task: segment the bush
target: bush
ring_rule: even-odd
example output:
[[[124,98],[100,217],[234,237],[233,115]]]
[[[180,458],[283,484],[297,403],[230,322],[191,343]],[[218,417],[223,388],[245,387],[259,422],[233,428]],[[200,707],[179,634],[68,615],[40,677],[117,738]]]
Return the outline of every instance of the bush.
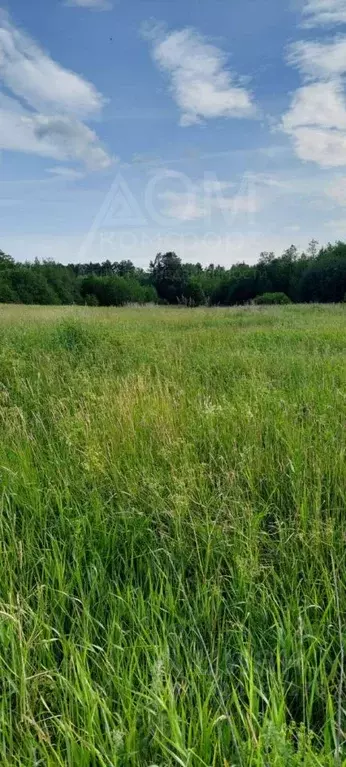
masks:
[[[85,297],[85,305],[92,307],[96,307],[99,306],[99,303],[97,298],[96,295],[92,294],[86,294]]]
[[[237,274],[235,270],[231,277],[225,277],[217,286],[211,295],[210,302],[213,305],[243,305],[255,298],[257,291],[257,286],[256,279],[250,268],[246,267],[242,273]]]
[[[258,296],[254,300],[254,304],[259,305],[281,305],[288,304],[292,303],[291,299],[283,292],[274,292],[272,293],[268,292]]]
[[[154,304],[158,303],[158,297],[157,292],[154,286],[150,285],[141,285],[142,295],[142,303],[154,303]]]
[[[15,291],[14,291],[12,287],[11,274],[8,270],[3,270],[0,274],[0,303],[15,303],[19,302],[19,298]]]
[[[196,278],[190,278],[184,287],[183,303],[185,303],[190,306],[197,306],[201,305],[205,303],[205,295],[203,290]]]

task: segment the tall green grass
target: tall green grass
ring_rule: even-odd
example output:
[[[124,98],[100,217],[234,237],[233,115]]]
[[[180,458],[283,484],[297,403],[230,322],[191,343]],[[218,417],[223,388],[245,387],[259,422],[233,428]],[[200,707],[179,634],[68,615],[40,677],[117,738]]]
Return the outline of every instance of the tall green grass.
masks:
[[[313,306],[233,310],[126,309],[118,310],[0,307],[0,763],[5,767],[150,767],[248,767],[326,767],[346,764],[344,657],[345,641],[346,439],[346,308]]]

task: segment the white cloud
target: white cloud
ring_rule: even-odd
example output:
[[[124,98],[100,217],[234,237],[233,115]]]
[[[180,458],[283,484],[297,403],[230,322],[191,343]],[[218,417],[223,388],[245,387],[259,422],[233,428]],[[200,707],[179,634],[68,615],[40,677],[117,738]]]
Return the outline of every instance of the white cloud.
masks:
[[[84,173],[75,169],[63,166],[56,166],[51,168],[46,169],[46,172],[58,178],[74,181],[84,177]]]
[[[203,186],[206,194],[219,194],[232,188],[235,186],[235,182],[225,181],[220,181],[216,179],[208,178],[206,177],[203,183]]]
[[[334,25],[346,23],[346,0],[306,0],[303,11],[306,26]]]
[[[248,179],[249,183],[266,188],[272,188],[276,190],[288,191],[292,188],[291,181],[288,181],[287,179],[264,173],[248,173]],[[294,189],[296,182],[296,178],[294,181]]]
[[[242,214],[253,214],[258,212],[261,206],[254,186],[242,187],[237,192],[231,196],[227,193],[231,187],[237,186],[231,182],[206,179],[205,180],[192,184],[190,190],[181,192],[169,190],[162,192],[159,197],[164,203],[163,215],[183,222],[209,218],[214,214],[221,213],[227,218]]]
[[[283,116],[283,128],[288,132],[294,131],[297,128],[302,127],[313,126],[336,129],[346,129],[346,108],[342,82],[338,80],[326,82],[318,82],[310,84],[299,89],[294,96],[290,110]]]
[[[187,126],[196,123],[203,119],[208,119],[222,117],[253,117],[255,112],[251,93],[244,86],[227,68],[227,59],[225,54],[218,48],[208,43],[195,30],[187,28],[182,30],[162,35],[154,33],[152,37],[153,51],[153,58],[160,68],[169,74],[171,79],[171,92],[181,112],[180,125]]]
[[[81,117],[85,117],[99,112],[104,104],[104,100],[93,85],[80,76],[64,68],[57,63],[26,35],[14,27],[4,14],[0,18],[0,78],[7,88],[14,94],[24,100],[32,107],[40,111],[54,111],[65,112]]]
[[[296,154],[302,160],[314,162],[324,168],[346,166],[346,107],[344,77],[346,70],[346,38],[340,36],[328,41],[298,41],[289,47],[287,59],[289,64],[296,67],[307,84],[297,90],[292,99],[291,106],[282,119],[282,129],[291,136]],[[328,25],[335,26],[346,21],[346,0],[305,0],[303,15],[307,26]]]
[[[300,41],[294,44],[289,47],[287,60],[289,64],[295,66],[306,79],[313,79],[335,77],[346,73],[346,37],[339,37],[329,42],[309,41]]]
[[[300,159],[314,162],[325,168],[346,166],[346,132],[310,127],[303,127],[295,130],[293,134],[294,144],[297,155]]]
[[[228,212],[232,215],[245,214],[254,214],[259,212],[262,206],[256,194],[251,192],[247,195],[237,195],[231,198],[226,198],[219,200],[218,205],[222,211]]]
[[[346,218],[337,218],[335,219],[329,220],[325,225],[327,228],[332,229],[333,233],[333,239],[335,239],[335,234],[337,233],[338,237],[336,239],[337,239],[342,236],[344,237],[346,232]]]
[[[332,199],[339,205],[343,207],[346,205],[346,178],[336,177],[326,188],[326,194]]]
[[[249,180],[257,187],[259,200],[264,203],[268,209],[281,200],[282,206],[287,210],[291,203],[305,206],[306,204],[310,207],[320,205],[326,207],[326,195],[330,198],[332,189],[344,182],[345,193],[345,203],[346,201],[346,179],[344,180],[343,175],[336,175],[333,169],[328,173],[325,169],[312,166],[302,166],[299,170],[295,167],[278,170],[275,174],[269,175],[260,173],[250,175]]]
[[[67,116],[60,116],[36,114],[27,112],[23,114],[0,109],[0,149],[31,153],[60,160],[77,160],[83,163],[91,170],[99,170],[109,167],[112,161],[104,149],[100,146],[96,134],[84,124]]]
[[[316,43],[298,43],[293,50],[291,61],[297,65],[305,76],[316,76],[323,75],[324,79],[318,79],[298,89],[294,95],[289,111],[283,116],[282,123],[283,130],[292,137],[294,149],[297,155],[301,160],[314,162],[323,167],[336,167],[346,165],[346,106],[344,84],[341,74],[346,67],[342,62],[342,41],[338,41],[331,46],[328,64],[328,45]],[[318,65],[318,51],[321,47],[320,63]],[[312,46],[312,56],[309,60],[309,52]],[[346,53],[346,45],[343,46],[344,53]]]
[[[111,3],[106,0],[67,0],[66,5],[80,7],[97,10],[110,10],[112,7]]]
[[[166,191],[160,195],[160,199],[165,202],[163,213],[166,216],[181,221],[190,221],[203,218],[207,215],[207,211],[205,201],[194,193]]]
[[[22,114],[22,115],[26,113],[26,111],[20,102],[8,95],[0,91],[0,110],[3,110],[18,114]]]
[[[31,153],[60,160],[77,160],[86,165],[89,169],[96,170],[108,167],[112,161],[108,154],[100,144],[95,132],[79,120],[80,117],[87,117],[99,112],[104,102],[103,98],[94,87],[80,76],[65,69],[55,62],[45,53],[26,35],[14,27],[6,14],[0,13],[0,80],[12,95],[8,95],[0,92],[0,149]],[[23,106],[23,102],[27,103],[30,109]]]

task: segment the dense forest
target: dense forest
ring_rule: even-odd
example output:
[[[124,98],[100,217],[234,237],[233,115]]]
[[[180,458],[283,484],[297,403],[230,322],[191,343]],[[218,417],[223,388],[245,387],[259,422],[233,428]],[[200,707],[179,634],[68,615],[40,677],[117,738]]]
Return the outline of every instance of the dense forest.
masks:
[[[294,244],[278,257],[272,252],[262,252],[256,264],[237,263],[228,269],[212,264],[204,268],[199,264],[183,263],[175,253],[158,254],[147,270],[136,267],[131,261],[63,265],[52,261],[18,263],[10,256],[0,251],[0,303],[49,304],[86,304],[92,306],[104,306],[123,305],[127,303],[143,303],[183,304],[191,306],[205,305],[239,305],[251,302],[260,303],[342,302],[346,293],[346,243],[338,242],[319,249],[317,241],[312,240],[306,252],[299,253]]]

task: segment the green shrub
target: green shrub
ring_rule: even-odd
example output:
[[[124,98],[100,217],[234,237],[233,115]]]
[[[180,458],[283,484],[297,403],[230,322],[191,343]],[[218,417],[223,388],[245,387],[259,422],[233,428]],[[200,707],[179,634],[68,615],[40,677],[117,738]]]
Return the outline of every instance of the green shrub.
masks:
[[[288,304],[292,303],[291,299],[283,292],[274,292],[272,293],[268,292],[258,296],[254,300],[255,305],[281,305]]]
[[[190,306],[197,306],[201,305],[205,303],[205,295],[203,290],[196,278],[190,278],[184,287],[184,291],[183,302]]]
[[[99,306],[99,302],[96,295],[92,294],[86,294],[85,297],[85,304],[88,306]]]

